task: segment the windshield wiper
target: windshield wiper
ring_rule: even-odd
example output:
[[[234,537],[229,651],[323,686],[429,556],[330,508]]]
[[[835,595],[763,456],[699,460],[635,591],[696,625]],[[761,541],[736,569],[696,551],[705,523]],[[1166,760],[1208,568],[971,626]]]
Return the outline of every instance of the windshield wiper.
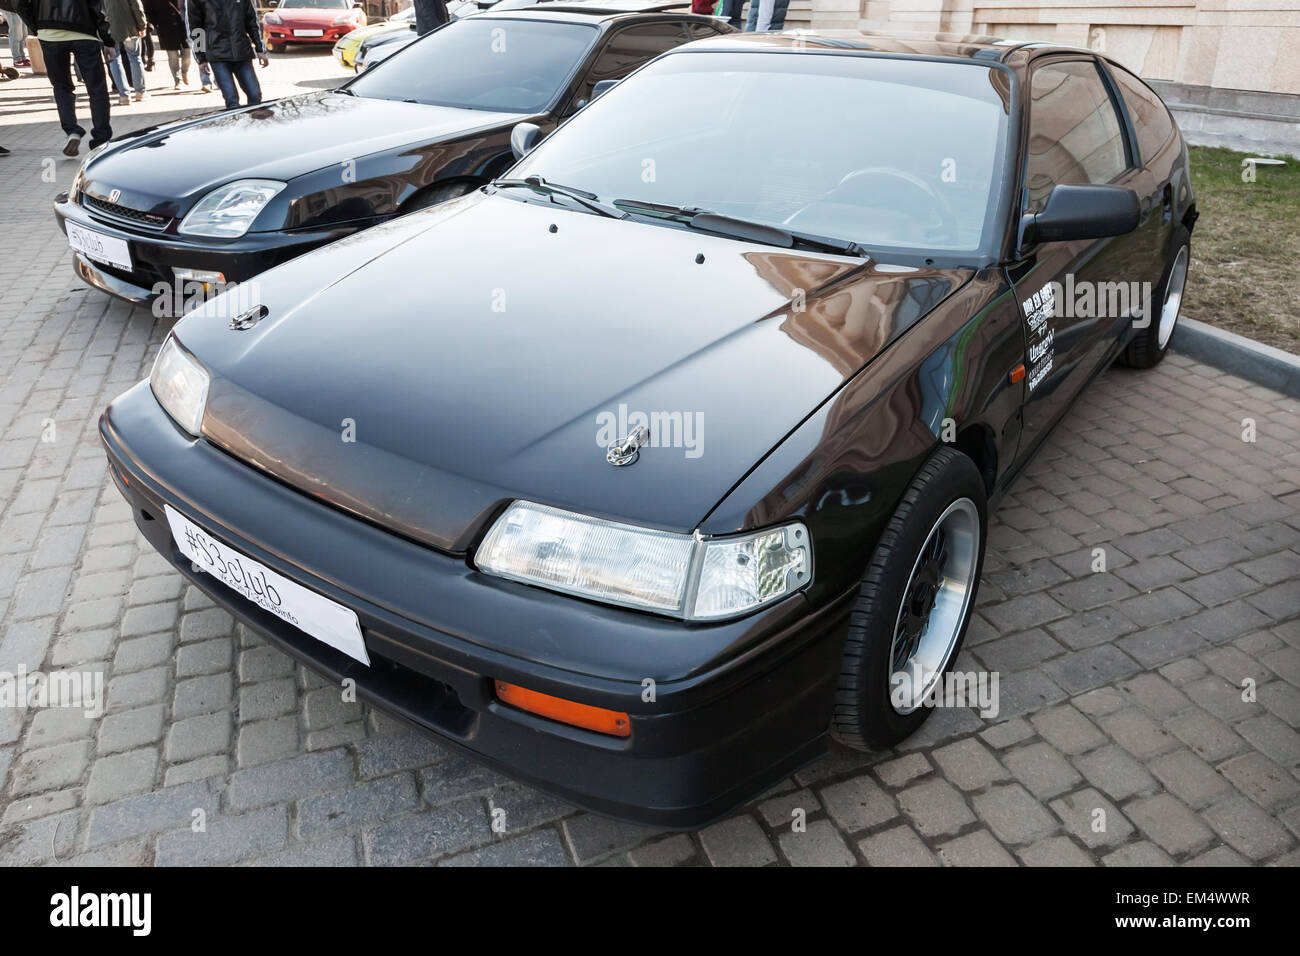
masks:
[[[598,201],[599,197],[595,194],[587,191],[547,181],[540,176],[535,175],[520,179],[499,179],[492,182],[493,187],[524,187],[548,195],[560,195],[575,201],[589,210],[603,216],[618,219],[626,219],[626,213]]]
[[[786,248],[803,246],[833,253],[863,257],[868,255],[867,250],[856,241],[825,237],[794,231],[760,222],[716,213],[699,207],[674,205],[637,200],[613,200],[613,206],[626,211],[643,213],[650,216],[681,222],[692,228],[725,236]]]

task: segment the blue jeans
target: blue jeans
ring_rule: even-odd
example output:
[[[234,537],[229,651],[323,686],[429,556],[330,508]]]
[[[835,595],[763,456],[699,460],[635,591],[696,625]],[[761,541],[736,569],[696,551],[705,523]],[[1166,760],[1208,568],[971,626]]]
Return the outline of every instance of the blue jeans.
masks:
[[[763,27],[759,27],[760,8],[763,4],[762,0],[751,0],[746,31],[753,32],[758,30],[773,31],[783,30],[789,3],[789,0],[770,0],[773,4],[770,16],[770,23]]]
[[[129,37],[122,41],[121,46],[123,53],[129,58],[131,73],[134,80],[135,92],[139,94],[145,92],[145,80],[141,57],[141,37]],[[119,94],[126,95],[128,87],[122,70],[121,55],[109,61],[109,70],[115,87]]]
[[[742,13],[746,0],[724,0],[720,14],[732,27],[739,30],[744,28],[745,22]]]
[[[92,121],[91,139],[90,144],[92,148],[111,139],[110,110],[102,54],[102,46],[98,40],[48,41],[40,40],[49,80],[52,86],[62,129],[67,136],[83,137],[86,131],[76,120],[76,98],[71,75],[71,62],[76,62],[88,95]]]
[[[209,60],[214,79],[223,96],[226,108],[233,108],[240,105],[236,81],[243,90],[249,106],[262,102],[260,85],[255,73],[254,62],[250,60],[233,62]]]
[[[15,64],[28,58],[25,41],[28,33],[25,23],[16,13],[7,10],[2,12],[8,26],[11,56]]]

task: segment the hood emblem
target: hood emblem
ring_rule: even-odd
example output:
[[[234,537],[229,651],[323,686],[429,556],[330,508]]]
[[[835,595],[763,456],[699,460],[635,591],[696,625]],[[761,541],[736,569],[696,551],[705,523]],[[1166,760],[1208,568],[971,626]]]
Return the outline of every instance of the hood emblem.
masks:
[[[643,424],[633,429],[631,433],[621,440],[610,443],[607,447],[606,461],[615,466],[624,466],[629,465],[637,461],[639,457],[639,449],[646,444],[649,438],[648,429]]]
[[[113,204],[117,204],[121,194],[121,189],[115,188],[110,191],[108,199],[109,203]]]
[[[229,323],[229,329],[239,331],[250,330],[270,312],[265,305],[259,305],[231,319]]]

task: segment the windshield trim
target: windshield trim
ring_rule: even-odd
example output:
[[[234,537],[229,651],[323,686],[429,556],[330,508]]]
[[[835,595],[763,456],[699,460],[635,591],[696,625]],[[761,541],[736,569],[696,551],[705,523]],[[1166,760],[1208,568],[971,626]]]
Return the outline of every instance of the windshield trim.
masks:
[[[592,31],[592,39],[573,68],[560,85],[556,94],[539,109],[532,111],[504,110],[453,103],[432,103],[416,100],[415,105],[460,109],[496,113],[513,113],[519,115],[539,115],[552,113],[568,93],[575,78],[586,65],[604,32],[598,24],[543,16],[481,17],[474,16],[450,20],[411,42],[404,49],[412,47],[454,24],[468,22],[500,22],[551,23],[570,24]],[[403,51],[397,51],[335,89],[348,89],[373,72],[380,69]],[[386,97],[369,96],[354,91],[354,95],[366,99],[385,99],[390,101],[407,102]]]

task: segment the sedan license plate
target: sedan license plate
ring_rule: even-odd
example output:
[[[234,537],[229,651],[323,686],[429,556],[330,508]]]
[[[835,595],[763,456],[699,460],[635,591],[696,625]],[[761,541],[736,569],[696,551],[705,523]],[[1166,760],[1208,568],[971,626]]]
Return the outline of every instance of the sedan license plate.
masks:
[[[67,239],[71,248],[89,258],[98,262],[110,264],[129,271],[133,268],[128,244],[125,240],[105,235],[69,222],[66,226]]]
[[[220,542],[169,506],[165,506],[166,515],[175,541],[181,552],[192,561],[196,569],[206,572],[248,600],[324,643],[369,666],[370,662],[355,612],[288,579]]]
[[[321,29],[295,29],[292,34],[296,37],[322,37],[325,32]]]

